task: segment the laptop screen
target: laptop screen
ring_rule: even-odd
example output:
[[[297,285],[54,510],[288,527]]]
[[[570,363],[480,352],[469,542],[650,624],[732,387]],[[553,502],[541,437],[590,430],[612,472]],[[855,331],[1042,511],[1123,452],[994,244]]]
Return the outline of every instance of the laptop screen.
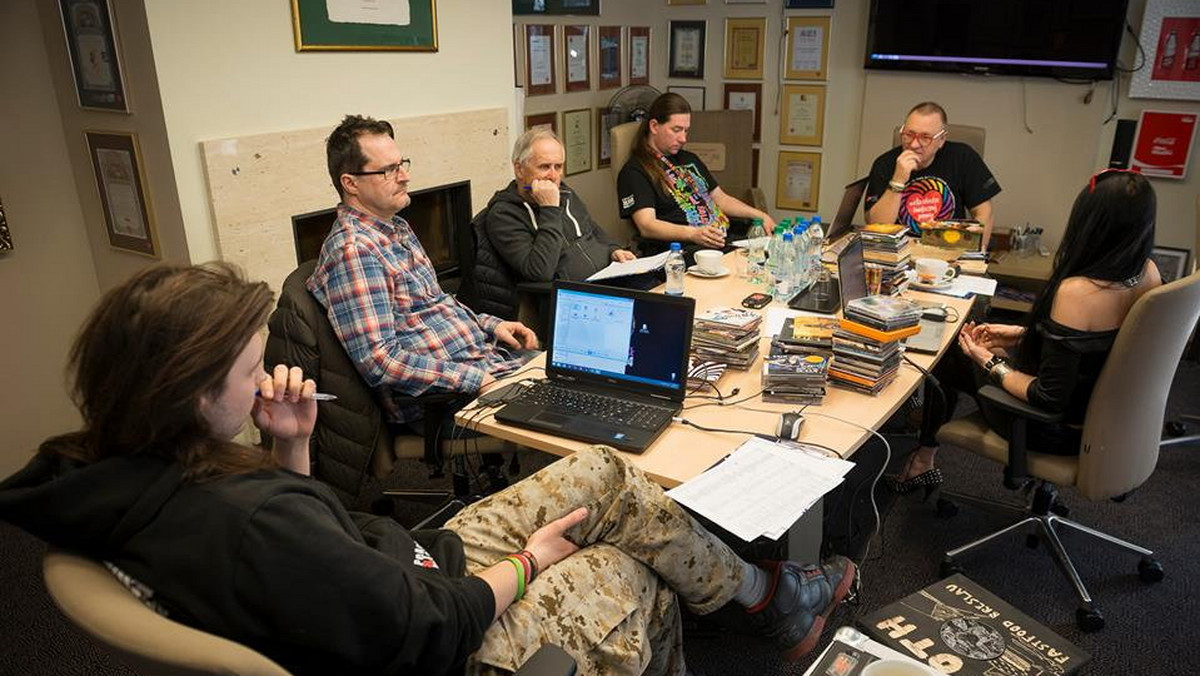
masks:
[[[854,218],[857,212],[868,183],[869,177],[864,177],[853,182],[845,187],[844,194],[831,226],[826,234],[826,238],[832,241],[851,229]]]
[[[686,385],[687,364],[694,310],[694,299],[590,284],[555,282],[553,312],[547,364],[550,375],[617,386],[625,389],[682,399]]]
[[[838,273],[842,308],[844,313],[846,307],[849,302],[867,295],[867,290],[862,239],[856,234],[851,234],[851,240],[838,257]]]

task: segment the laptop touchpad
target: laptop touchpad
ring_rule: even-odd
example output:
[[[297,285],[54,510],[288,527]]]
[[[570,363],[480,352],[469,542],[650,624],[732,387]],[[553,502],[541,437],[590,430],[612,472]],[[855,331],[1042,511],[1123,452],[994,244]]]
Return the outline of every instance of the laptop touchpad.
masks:
[[[530,421],[545,425],[555,427],[562,427],[572,420],[570,417],[550,412],[542,412],[533,417]]]

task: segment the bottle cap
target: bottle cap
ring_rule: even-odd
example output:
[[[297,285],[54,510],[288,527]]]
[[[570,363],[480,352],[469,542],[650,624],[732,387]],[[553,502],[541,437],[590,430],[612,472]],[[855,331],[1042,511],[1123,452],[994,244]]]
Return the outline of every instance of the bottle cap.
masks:
[[[783,235],[783,239],[785,242],[794,240],[793,239],[793,233],[791,232],[784,232]]]
[[[681,244],[678,242],[672,242],[670,245],[670,250],[673,251],[681,251]]]

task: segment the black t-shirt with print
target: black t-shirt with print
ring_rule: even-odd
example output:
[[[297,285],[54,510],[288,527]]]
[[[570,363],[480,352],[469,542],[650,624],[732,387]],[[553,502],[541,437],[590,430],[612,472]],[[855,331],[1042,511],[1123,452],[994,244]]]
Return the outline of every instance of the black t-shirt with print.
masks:
[[[969,210],[990,199],[1001,191],[1001,187],[979,155],[968,145],[948,140],[938,152],[929,167],[913,171],[902,195],[896,223],[907,225],[913,234],[919,234],[919,223],[940,220],[969,218]],[[894,172],[896,160],[904,148],[898,146],[879,156],[872,165],[865,200],[865,210],[869,211],[883,195]]]
[[[655,209],[657,219],[671,223],[686,225],[690,224],[684,210],[673,195],[663,191],[660,183],[648,176],[632,157],[621,170],[618,176],[618,196],[620,216],[624,218],[630,218],[633,212],[649,207]],[[710,194],[718,187],[718,183],[704,164],[695,154],[681,149],[676,155],[666,156],[673,166],[686,168]]]

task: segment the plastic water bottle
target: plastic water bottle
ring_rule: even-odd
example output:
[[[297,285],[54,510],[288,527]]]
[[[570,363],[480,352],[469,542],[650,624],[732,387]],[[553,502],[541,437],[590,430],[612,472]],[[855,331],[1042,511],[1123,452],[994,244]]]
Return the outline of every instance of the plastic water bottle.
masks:
[[[809,272],[806,266],[808,239],[808,223],[802,220],[792,229],[793,239],[793,292],[798,293],[807,288],[811,282]]]
[[[808,230],[807,254],[806,259],[810,278],[816,283],[828,281],[826,271],[821,261],[824,234],[819,216],[814,216]]]
[[[748,275],[750,283],[756,287],[764,286],[767,236],[762,219],[754,218],[748,233],[749,244],[748,249]]]
[[[792,295],[792,287],[794,276],[794,251],[793,234],[785,231],[782,235],[782,240],[778,248],[779,259],[776,265],[776,280],[775,284],[776,298],[787,301]]]
[[[666,295],[682,296],[684,292],[684,280],[686,265],[680,242],[671,242],[670,249],[664,265],[666,272],[666,286],[665,291]]]
[[[767,233],[768,239],[766,245],[766,261],[765,265],[766,279],[766,284],[773,284],[773,280],[776,274],[777,268],[779,261],[779,250],[782,233],[782,225],[778,223],[775,229],[772,233]]]

